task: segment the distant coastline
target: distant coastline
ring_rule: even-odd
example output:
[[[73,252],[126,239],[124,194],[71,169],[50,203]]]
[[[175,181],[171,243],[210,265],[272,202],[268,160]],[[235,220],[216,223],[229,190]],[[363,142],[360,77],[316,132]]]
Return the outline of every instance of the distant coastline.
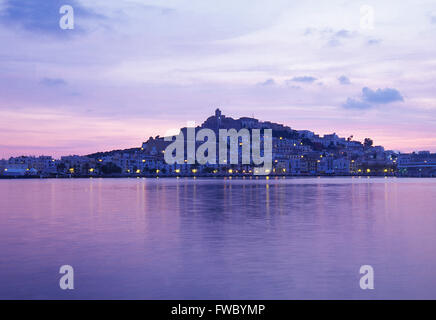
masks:
[[[201,125],[181,128],[178,135],[182,137],[181,142],[182,149],[189,144],[195,157],[189,156],[187,152],[176,161],[172,163],[165,158],[173,152],[165,152],[175,136],[165,137],[155,136],[142,143],[141,147],[93,153],[85,156],[71,155],[55,159],[50,156],[21,156],[0,160],[0,178],[78,178],[101,177],[105,178],[150,177],[254,177],[258,175],[260,166],[252,160],[256,157],[252,154],[248,162],[244,162],[244,150],[251,151],[255,149],[254,138],[244,140],[243,132],[250,130],[267,130],[271,132],[269,154],[269,167],[264,176],[303,176],[361,176],[436,177],[436,153],[424,150],[411,153],[403,153],[393,150],[387,150],[382,146],[376,146],[371,138],[366,138],[362,141],[354,140],[353,136],[341,137],[334,133],[321,136],[309,130],[297,130],[285,125],[243,116],[237,119],[223,115],[220,109],[216,109],[214,114],[206,119]],[[221,131],[227,132],[226,138],[229,146],[222,159],[216,151],[221,144],[218,140],[210,145],[209,136],[207,140],[208,145],[205,149],[206,141],[197,135],[207,131],[218,137]],[[194,154],[201,149],[209,155],[210,147],[213,151],[211,159],[204,163],[198,161]],[[236,162],[232,163],[230,154],[235,155]],[[262,144],[265,152],[265,139]]]
[[[83,175],[61,176],[42,176],[36,175],[14,176],[0,176],[0,180],[23,180],[46,179],[111,179],[138,179],[145,178],[149,179],[164,178],[178,179],[179,178],[190,178],[194,179],[201,178],[228,179],[267,180],[272,180],[278,178],[358,178],[432,178],[436,178],[436,177],[424,176],[423,177],[398,175],[366,174],[359,175],[347,174],[287,174],[267,175],[269,176],[261,175],[254,175],[232,174],[234,175],[218,174],[180,175],[163,174],[155,175],[157,174],[134,175],[122,174],[120,175]]]

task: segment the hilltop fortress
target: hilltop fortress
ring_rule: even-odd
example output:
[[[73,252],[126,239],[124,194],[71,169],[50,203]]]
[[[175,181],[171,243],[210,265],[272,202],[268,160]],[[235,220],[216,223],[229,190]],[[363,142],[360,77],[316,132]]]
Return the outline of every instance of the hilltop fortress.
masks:
[[[195,132],[204,129],[210,129],[218,135],[220,130],[235,130],[239,132],[246,129],[272,130],[272,162],[271,174],[311,175],[316,174],[339,174],[344,175],[363,173],[379,173],[392,174],[395,160],[392,152],[386,152],[382,146],[372,146],[372,140],[368,139],[364,143],[347,138],[342,138],[334,133],[321,137],[313,132],[306,130],[295,130],[288,126],[268,121],[262,121],[249,117],[243,117],[236,119],[223,115],[220,109],[216,109],[215,114],[206,119],[200,126],[195,127]],[[251,174],[255,173],[255,166],[238,163],[240,164],[210,163],[203,164],[193,163],[185,157],[184,164],[176,164],[164,169],[178,173],[197,173],[201,172],[212,173],[234,173]],[[163,163],[165,150],[172,140],[157,136],[156,138],[151,137],[142,144],[141,151],[147,155],[160,158]],[[179,129],[183,133],[186,144],[188,127]],[[242,153],[243,142],[239,140]],[[200,143],[196,142],[196,148],[200,147]]]

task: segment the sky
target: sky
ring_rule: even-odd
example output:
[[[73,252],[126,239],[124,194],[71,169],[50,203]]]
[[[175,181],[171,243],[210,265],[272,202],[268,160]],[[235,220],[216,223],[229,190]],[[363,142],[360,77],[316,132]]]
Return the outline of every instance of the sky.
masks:
[[[225,115],[237,118],[245,116],[282,123],[296,130],[311,130],[322,135],[332,133],[362,141],[366,137],[372,138],[375,144],[403,152],[418,150],[436,151],[436,1],[377,1],[205,0],[126,0],[122,1],[104,0],[0,0],[0,158],[21,155],[53,155],[86,154],[98,151],[138,147],[151,136],[161,135],[194,121],[200,125],[218,106]],[[66,30],[59,28],[60,8],[64,3],[74,8],[74,29]]]

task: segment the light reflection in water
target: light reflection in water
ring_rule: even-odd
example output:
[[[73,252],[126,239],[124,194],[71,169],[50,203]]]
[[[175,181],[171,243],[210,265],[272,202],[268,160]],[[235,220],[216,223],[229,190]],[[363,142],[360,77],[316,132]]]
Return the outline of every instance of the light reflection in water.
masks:
[[[252,179],[88,179],[44,180],[0,180],[0,247],[2,255],[0,262],[0,298],[109,298],[196,299],[245,298],[249,299],[330,298],[436,298],[436,255],[431,245],[436,239],[435,193],[436,181],[431,179],[349,178],[266,179],[257,177]],[[58,269],[63,263],[75,266],[77,290],[66,294],[57,287]],[[376,276],[376,290],[369,292],[359,290],[359,267],[364,264],[373,265]]]

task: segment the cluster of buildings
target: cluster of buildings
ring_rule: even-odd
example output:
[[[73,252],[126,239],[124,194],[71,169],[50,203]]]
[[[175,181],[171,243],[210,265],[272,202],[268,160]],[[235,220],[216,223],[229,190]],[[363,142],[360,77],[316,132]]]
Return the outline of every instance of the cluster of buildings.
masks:
[[[398,159],[398,164],[397,168],[399,177],[400,176],[425,177],[436,177],[436,155],[434,152],[433,154],[428,151],[419,151],[421,152],[406,154],[399,154]]]
[[[334,133],[321,136],[306,130],[296,130],[280,124],[262,121],[247,117],[236,119],[224,116],[218,108],[214,115],[209,118],[195,130],[206,128],[218,133],[218,129],[272,129],[272,167],[268,175],[363,175],[436,177],[436,155],[426,151],[408,154],[404,154],[384,149],[382,146],[373,146],[372,140],[368,138],[364,142],[354,141],[352,137],[344,138]],[[42,176],[47,177],[80,176],[195,176],[250,175],[256,174],[256,165],[240,164],[189,164],[185,158],[184,163],[167,164],[164,158],[165,149],[170,143],[162,137],[151,137],[138,148],[97,153],[86,156],[66,156],[56,160],[49,156],[34,157],[30,156],[13,157],[7,160],[0,160],[0,176]],[[187,128],[181,128],[182,133]]]

